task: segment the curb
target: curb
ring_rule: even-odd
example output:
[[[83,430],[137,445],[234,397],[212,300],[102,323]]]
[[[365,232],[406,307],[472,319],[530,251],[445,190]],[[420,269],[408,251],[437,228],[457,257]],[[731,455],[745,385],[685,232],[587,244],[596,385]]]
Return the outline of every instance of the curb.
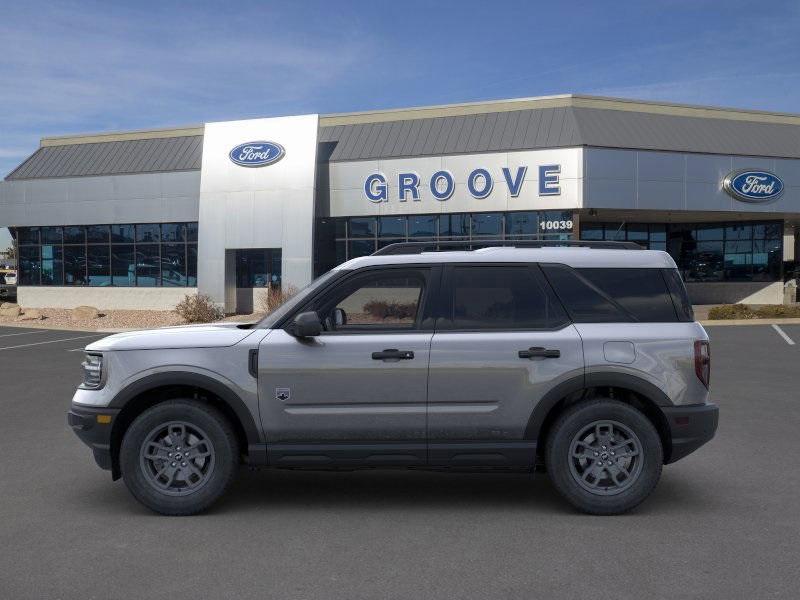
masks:
[[[93,329],[86,329],[77,324],[74,326],[58,325],[48,324],[45,318],[44,320],[18,322],[0,322],[0,327],[10,327],[32,329],[59,330],[62,331],[83,331],[94,332],[99,330]]]
[[[61,325],[49,324],[45,318],[44,320],[21,322],[0,322],[0,327],[8,327],[32,329],[39,329],[59,331],[76,331],[85,332],[108,333],[108,334],[147,330],[153,328],[120,328],[116,329],[110,328],[103,329],[82,327],[79,323],[72,325]]]
[[[698,321],[703,327],[712,326],[763,325],[770,325],[774,324],[778,325],[783,324],[789,325],[800,324],[800,318],[766,318],[764,319],[742,319],[720,320],[706,320]]]

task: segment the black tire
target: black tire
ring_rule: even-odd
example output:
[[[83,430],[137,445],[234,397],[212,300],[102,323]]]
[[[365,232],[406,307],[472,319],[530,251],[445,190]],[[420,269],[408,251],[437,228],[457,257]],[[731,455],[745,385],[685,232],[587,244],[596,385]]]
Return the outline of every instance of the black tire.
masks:
[[[657,430],[644,414],[632,406],[615,400],[602,398],[580,402],[566,409],[556,420],[548,436],[545,452],[545,460],[549,477],[560,494],[575,507],[584,512],[597,515],[619,514],[630,510],[645,500],[654,489],[660,477],[663,463],[663,447]],[[638,446],[638,455],[634,450]]]
[[[120,464],[123,480],[134,497],[153,511],[167,515],[192,515],[207,509],[222,496],[233,482],[239,466],[239,454],[236,436],[226,417],[213,407],[201,402],[184,399],[176,399],[160,403],[145,411],[135,419],[125,433],[120,450]]]

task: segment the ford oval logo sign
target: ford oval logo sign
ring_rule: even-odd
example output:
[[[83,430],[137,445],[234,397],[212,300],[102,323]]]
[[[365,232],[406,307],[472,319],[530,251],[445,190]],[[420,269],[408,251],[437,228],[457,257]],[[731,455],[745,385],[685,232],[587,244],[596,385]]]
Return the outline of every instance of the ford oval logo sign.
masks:
[[[753,170],[741,170],[733,172],[726,176],[723,182],[723,187],[727,193],[736,199],[745,202],[756,203],[765,202],[779,198],[784,191],[784,182],[776,175],[767,171]]]
[[[238,145],[231,150],[229,154],[231,161],[238,165],[245,167],[260,167],[276,163],[285,155],[285,150],[281,145],[274,142],[266,141],[256,141],[245,143]]]

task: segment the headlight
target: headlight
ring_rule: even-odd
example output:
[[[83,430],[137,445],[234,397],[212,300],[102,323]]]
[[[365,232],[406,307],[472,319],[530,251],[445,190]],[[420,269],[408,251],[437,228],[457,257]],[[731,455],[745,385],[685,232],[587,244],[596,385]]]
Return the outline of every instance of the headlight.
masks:
[[[83,380],[82,387],[89,389],[99,389],[102,385],[102,377],[103,357],[99,354],[90,354],[86,353],[85,360],[82,364],[83,372]]]

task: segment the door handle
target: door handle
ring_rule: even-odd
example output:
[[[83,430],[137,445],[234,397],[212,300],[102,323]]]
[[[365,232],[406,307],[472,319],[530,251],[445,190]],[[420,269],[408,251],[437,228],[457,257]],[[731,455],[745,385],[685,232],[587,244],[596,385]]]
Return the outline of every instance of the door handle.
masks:
[[[373,360],[410,360],[414,358],[414,351],[403,351],[395,349],[386,349],[379,352],[373,352],[371,356]]]
[[[258,375],[258,349],[250,349],[248,357],[248,370],[251,376],[257,379]]]
[[[532,347],[526,350],[520,350],[518,353],[519,358],[525,359],[542,358],[560,358],[560,350],[556,349],[548,349],[541,347]]]

